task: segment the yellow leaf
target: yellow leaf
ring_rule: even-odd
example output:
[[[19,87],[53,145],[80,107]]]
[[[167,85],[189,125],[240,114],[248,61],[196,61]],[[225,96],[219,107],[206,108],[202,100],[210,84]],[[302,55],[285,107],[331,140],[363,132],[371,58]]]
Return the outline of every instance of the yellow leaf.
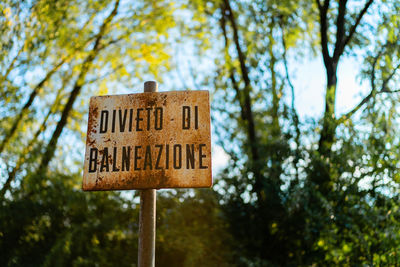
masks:
[[[8,18],[11,16],[11,9],[8,7],[3,10],[3,13],[7,19]]]
[[[99,93],[100,97],[102,95],[107,95],[108,93],[108,88],[106,82],[102,81],[100,84],[99,89]]]

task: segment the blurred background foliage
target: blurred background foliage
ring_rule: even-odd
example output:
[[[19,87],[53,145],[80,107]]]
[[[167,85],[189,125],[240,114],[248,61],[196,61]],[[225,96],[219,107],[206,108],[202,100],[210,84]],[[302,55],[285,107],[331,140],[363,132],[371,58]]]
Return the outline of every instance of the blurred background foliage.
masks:
[[[212,117],[215,145],[223,148],[229,158],[225,169],[214,175],[213,189],[191,190],[162,190],[158,192],[157,215],[156,266],[396,266],[400,264],[399,157],[399,130],[400,2],[396,0],[233,1],[229,0],[125,1],[38,0],[20,1],[4,0],[0,5],[0,266],[135,266],[137,261],[138,203],[137,192],[81,192],[81,176],[89,96],[140,91],[144,80],[157,79],[164,90],[206,89],[212,92]],[[326,76],[325,87],[319,88],[324,97],[324,113],[317,117],[300,117],[296,107],[293,64],[308,58],[321,58]],[[338,68],[344,58],[358,63],[359,78],[369,90],[346,114],[337,111]]]

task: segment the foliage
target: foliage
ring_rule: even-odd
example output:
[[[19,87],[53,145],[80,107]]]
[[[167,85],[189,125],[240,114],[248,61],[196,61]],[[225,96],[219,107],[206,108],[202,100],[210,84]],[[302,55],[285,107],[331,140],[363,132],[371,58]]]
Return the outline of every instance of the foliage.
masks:
[[[134,208],[134,204],[115,193],[106,193],[102,192],[90,194],[83,193],[78,186],[81,175],[68,176],[53,173],[51,177],[45,180],[41,177],[30,177],[30,181],[22,188],[13,194],[14,198],[10,200],[3,200],[1,208],[1,233],[2,237],[0,242],[2,251],[1,266],[91,266],[95,265],[108,266],[131,266],[132,262],[137,262],[136,253],[125,253],[137,249],[137,236],[138,224],[132,218],[138,217],[138,210]]]
[[[174,192],[169,191],[168,194],[159,194],[158,199],[157,214],[157,246],[156,261],[158,266],[230,266],[234,263],[234,259],[231,254],[231,244],[233,241],[227,230],[228,226],[223,217],[216,193],[208,189],[202,189],[186,193],[182,190],[178,190]]]
[[[349,266],[398,265],[400,241],[399,178],[399,93],[399,1],[348,1],[344,0],[264,1],[197,0],[193,1],[112,1],[48,0],[18,1],[8,0],[0,3],[0,182],[0,262],[2,266],[136,265],[137,237],[137,199],[136,195],[113,192],[83,193],[80,188],[80,175],[88,98],[92,95],[130,92],[148,78],[154,78],[170,89],[210,89],[213,94],[213,125],[217,143],[229,156],[229,164],[218,176],[213,190],[172,190],[158,192],[157,239],[157,266]],[[295,93],[299,90],[292,81],[294,63],[308,58],[322,58],[326,81],[323,91],[325,104],[324,113],[312,118],[300,117]],[[359,79],[368,85],[368,92],[346,113],[337,113],[338,70],[344,58],[360,62]]]
[[[398,37],[394,35],[398,2],[372,2],[356,3],[344,1],[259,2],[233,1],[226,0],[217,2],[204,1],[196,4],[212,7],[204,12],[210,22],[209,28],[219,34],[216,56],[217,71],[213,76],[213,84],[216,88],[214,99],[215,121],[219,142],[230,156],[229,167],[221,174],[220,187],[225,213],[230,223],[230,229],[236,241],[237,264],[245,266],[294,265],[356,265],[397,264],[398,214],[391,213],[399,208],[395,199],[399,188],[396,180],[399,155],[393,148],[399,145],[395,132],[398,127],[397,89],[393,83],[399,78],[397,61]],[[298,117],[295,105],[295,88],[291,81],[288,56],[289,52],[299,55],[319,52],[323,59],[326,75],[325,110],[320,123],[310,124]],[[339,114],[335,111],[336,103],[337,70],[343,56],[366,61],[360,70],[361,77],[370,83],[370,92],[349,113]],[[390,233],[391,245],[383,246],[379,233]],[[386,220],[390,216],[390,225]]]

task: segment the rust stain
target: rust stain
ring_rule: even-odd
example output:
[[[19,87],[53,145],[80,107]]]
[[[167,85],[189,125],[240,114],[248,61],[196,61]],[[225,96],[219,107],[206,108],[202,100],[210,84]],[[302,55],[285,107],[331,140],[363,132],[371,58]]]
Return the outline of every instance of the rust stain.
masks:
[[[90,102],[83,182],[83,189],[89,191],[142,189],[151,188],[183,188],[210,187],[212,183],[211,162],[210,118],[209,95],[207,91],[182,91],[178,92],[152,93],[92,97]],[[107,147],[107,156],[104,154]]]
[[[96,130],[94,126],[96,123],[96,115],[98,111],[98,108],[95,106],[90,105],[88,118],[89,116],[88,122],[87,139],[87,145],[89,142],[91,146],[94,142],[95,141],[91,140],[91,133],[96,134]]]

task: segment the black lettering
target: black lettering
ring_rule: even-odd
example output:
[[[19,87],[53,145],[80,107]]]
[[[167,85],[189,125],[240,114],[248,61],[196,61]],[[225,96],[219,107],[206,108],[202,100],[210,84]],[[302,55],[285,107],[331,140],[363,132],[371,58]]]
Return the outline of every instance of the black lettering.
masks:
[[[100,133],[105,133],[107,132],[108,124],[108,118],[109,112],[107,110],[103,110],[101,111],[100,124]]]
[[[139,166],[138,168],[137,160],[138,160],[142,158],[138,156],[138,152],[141,147],[142,146],[135,146],[134,153],[135,151],[134,160],[134,170],[140,170]]]
[[[182,166],[182,148],[180,144],[177,144],[173,146],[173,164],[175,169],[180,169]],[[177,148],[180,148],[178,149],[179,151],[177,156]],[[178,156],[179,158],[176,157]]]
[[[191,168],[194,169],[195,167],[194,147],[194,144],[188,145],[190,144],[186,144],[186,167],[187,169]]]
[[[104,168],[106,169],[106,172],[109,172],[109,167],[108,152],[108,148],[106,147],[105,149],[104,147],[102,159],[101,163],[100,172],[103,172]]]
[[[124,145],[122,148],[122,171],[129,171],[130,167],[130,163],[131,147],[129,146],[125,147]]]
[[[162,130],[163,122],[163,109],[162,107],[159,107],[155,108],[155,129],[158,130]]]
[[[169,169],[169,146],[167,143],[166,148],[166,162],[165,160],[166,165],[165,169]]]
[[[206,147],[206,145],[204,144],[200,144],[199,147],[199,168],[202,169],[206,169],[209,167],[207,166],[203,166],[203,158],[207,157],[205,156],[207,155],[203,154],[202,147]]]
[[[189,129],[190,127],[190,107],[188,106],[183,106],[182,113],[182,129]]]
[[[198,106],[195,106],[195,129],[198,129]]]
[[[132,130],[132,123],[133,113],[133,109],[130,109],[129,124],[129,132],[133,131]]]
[[[147,107],[149,108],[146,108],[147,112],[147,130],[150,130],[150,122],[151,122],[150,118],[151,116],[151,112],[152,108],[151,107]]]
[[[96,172],[97,168],[97,164],[98,150],[97,148],[90,148],[89,165],[89,173]]]
[[[121,170],[117,168],[117,147],[114,147],[113,152],[112,167],[112,171],[115,172],[119,171]]]
[[[124,115],[122,118],[122,111],[120,108],[119,113],[119,122],[120,132],[124,132],[126,123],[127,111],[127,109],[124,110]]]
[[[142,122],[143,120],[143,118],[140,118],[140,111],[144,111],[143,110],[142,108],[138,108],[137,110],[136,125],[136,131],[142,131],[142,129],[141,129],[139,124],[141,120]]]
[[[157,156],[155,167],[155,169],[163,169],[159,166],[160,162],[161,156],[162,155],[163,145],[155,145],[155,147],[159,148],[159,150]]]
[[[144,166],[143,170],[147,170],[146,169],[148,165],[151,171],[152,169],[152,163],[151,150],[149,144],[147,147],[146,145],[146,149],[144,161]]]
[[[116,114],[116,110],[113,110],[112,121],[112,133],[116,132],[115,131],[115,126]]]

